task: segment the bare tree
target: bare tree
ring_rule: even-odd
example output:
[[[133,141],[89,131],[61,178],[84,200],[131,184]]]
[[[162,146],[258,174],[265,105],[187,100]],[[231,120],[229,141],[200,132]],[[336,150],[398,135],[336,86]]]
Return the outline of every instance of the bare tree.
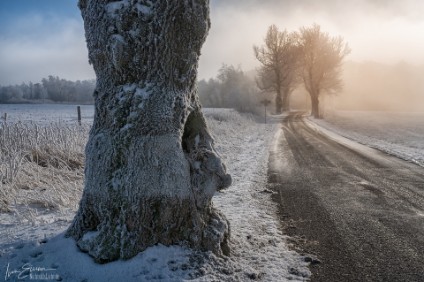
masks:
[[[79,248],[88,253],[98,262],[131,258],[148,247],[157,244],[186,244],[196,249],[211,250],[217,254],[228,253],[229,226],[225,217],[212,207],[211,199],[215,192],[230,185],[231,179],[215,150],[199,104],[196,85],[198,59],[210,25],[208,0],[176,1],[124,1],[80,0],[79,5],[84,21],[89,57],[97,76],[97,83],[95,93],[95,118],[86,149],[85,185],[79,209],[66,235],[75,239]]]
[[[288,111],[290,108],[289,99],[290,95],[299,82],[298,68],[299,66],[299,52],[300,50],[297,44],[297,33],[289,33],[285,30],[281,32],[278,29],[275,25],[271,25],[268,30],[265,40],[265,45],[259,47],[254,45],[254,52],[257,59],[261,64],[257,77],[257,86],[263,91],[276,93],[275,106],[276,104],[276,112]]]
[[[328,33],[322,32],[319,25],[315,24],[311,27],[302,27],[300,30],[300,41],[302,48],[303,81],[306,89],[310,95],[312,107],[312,115],[317,118],[320,118],[319,107],[319,95],[324,92],[330,93],[342,90],[341,70],[343,59],[350,53],[350,49],[342,37],[331,37]]]

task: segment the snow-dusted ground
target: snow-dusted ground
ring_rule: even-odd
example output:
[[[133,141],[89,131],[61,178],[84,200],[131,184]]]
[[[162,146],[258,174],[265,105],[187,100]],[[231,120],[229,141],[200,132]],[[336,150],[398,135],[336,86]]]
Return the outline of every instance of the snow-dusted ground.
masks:
[[[239,114],[232,110],[205,109],[208,123],[216,140],[216,148],[222,156],[233,179],[233,185],[214,197],[213,202],[229,219],[231,226],[231,240],[232,256],[228,258],[217,257],[210,253],[195,252],[184,247],[175,246],[167,247],[161,245],[152,247],[128,261],[118,261],[102,265],[95,264],[89,256],[80,252],[76,247],[74,241],[63,237],[63,232],[69,225],[76,209],[48,209],[40,207],[25,207],[25,217],[19,206],[15,206],[14,213],[0,215],[0,274],[8,281],[17,281],[20,275],[26,281],[34,280],[35,275],[39,275],[40,280],[81,281],[181,281],[189,280],[200,281],[249,281],[253,280],[266,281],[303,281],[308,279],[310,273],[304,260],[300,255],[288,249],[285,236],[281,233],[275,205],[270,199],[271,195],[266,189],[268,149],[278,127],[277,123],[267,125],[256,122],[253,117]]]
[[[309,120],[327,129],[357,142],[380,150],[398,157],[415,163],[424,166],[424,113],[385,112],[347,111],[336,111],[326,115],[324,119],[317,119],[309,118]]]

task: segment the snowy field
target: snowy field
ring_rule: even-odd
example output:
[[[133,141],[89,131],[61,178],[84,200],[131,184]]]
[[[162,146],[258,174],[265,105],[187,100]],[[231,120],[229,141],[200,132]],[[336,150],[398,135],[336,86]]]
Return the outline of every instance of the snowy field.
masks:
[[[7,120],[11,122],[34,122],[38,124],[56,122],[72,123],[77,121],[77,105],[59,104],[0,104],[0,116],[3,120],[5,112],[7,115]],[[94,116],[94,105],[80,105],[82,122],[91,123]]]
[[[0,190],[11,192],[7,194],[9,212],[0,213],[0,274],[8,281],[15,281],[20,276],[25,278],[18,281],[36,281],[36,274],[40,280],[77,281],[253,281],[306,281],[311,275],[302,256],[288,249],[286,238],[281,232],[277,215],[277,208],[271,199],[271,194],[266,190],[268,150],[278,127],[278,122],[267,125],[257,122],[253,116],[242,115],[232,110],[212,109],[205,109],[207,120],[216,142],[216,149],[222,156],[233,179],[233,185],[215,196],[213,200],[214,205],[226,215],[231,225],[231,257],[221,258],[209,253],[195,252],[187,248],[178,246],[166,247],[161,245],[152,247],[128,261],[118,261],[103,265],[95,264],[89,256],[78,251],[73,240],[64,238],[63,233],[69,225],[77,208],[78,200],[82,192],[83,168],[70,169],[70,164],[63,167],[40,167],[32,163],[20,170],[13,185],[0,184]],[[76,130],[69,124],[69,132],[65,131],[55,143],[68,149],[67,144],[75,138],[78,145],[71,152],[82,153],[81,139],[86,138],[87,130]],[[50,119],[41,113],[32,113],[29,119],[24,114],[31,111],[27,108],[18,120],[23,121],[28,120],[47,123]],[[74,107],[69,106],[69,116],[61,107],[60,121],[72,122]],[[9,109],[14,107],[7,104],[8,117],[18,116],[20,105],[15,107],[15,113]],[[47,116],[57,121],[58,117],[51,111]],[[4,108],[0,108],[1,115]]]
[[[377,149],[415,163],[424,166],[424,113],[385,112],[346,111],[336,111],[327,115],[322,119],[316,119],[310,118],[310,120],[325,128],[357,142]]]

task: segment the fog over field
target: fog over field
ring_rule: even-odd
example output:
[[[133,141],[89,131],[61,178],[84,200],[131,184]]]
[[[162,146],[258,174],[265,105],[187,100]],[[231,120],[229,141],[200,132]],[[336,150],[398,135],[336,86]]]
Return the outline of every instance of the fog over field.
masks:
[[[401,62],[393,65],[381,64],[373,62],[355,63],[351,61],[344,64],[344,89],[340,95],[326,100],[331,102],[326,106],[344,110],[360,110],[381,111],[424,112],[424,66],[416,66]]]
[[[342,77],[344,86],[342,91],[333,95],[323,95],[321,98],[321,107],[324,111],[324,118],[326,112],[330,112],[335,110],[348,111],[388,111],[411,112],[424,112],[424,65],[419,66],[401,62],[394,64],[387,64],[370,61],[362,62],[356,62],[348,60],[344,64]],[[302,86],[292,94],[292,105],[296,108],[304,109],[307,103],[307,110],[310,106],[308,95]]]

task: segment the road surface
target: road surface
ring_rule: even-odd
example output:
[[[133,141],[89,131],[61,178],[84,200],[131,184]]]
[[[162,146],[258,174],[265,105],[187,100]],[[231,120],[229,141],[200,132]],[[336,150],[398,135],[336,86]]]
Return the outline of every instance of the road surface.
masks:
[[[277,192],[272,196],[280,205],[280,215],[285,233],[293,238],[292,242],[294,248],[312,258],[311,269],[313,274],[311,281],[424,281],[424,169],[418,166],[355,143],[341,139],[337,140],[324,134],[304,119],[301,113],[292,113],[282,121],[282,128],[270,155],[269,166],[269,186]]]

